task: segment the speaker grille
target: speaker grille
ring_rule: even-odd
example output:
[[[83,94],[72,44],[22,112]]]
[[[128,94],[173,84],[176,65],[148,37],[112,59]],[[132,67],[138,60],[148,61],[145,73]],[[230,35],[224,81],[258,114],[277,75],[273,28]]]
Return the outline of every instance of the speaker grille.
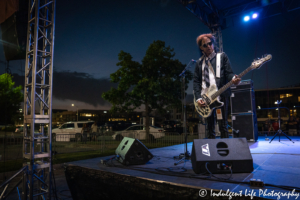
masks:
[[[236,138],[241,137],[239,138],[244,137],[249,141],[257,141],[258,136],[258,132],[257,119],[255,114],[247,114],[243,115],[233,115],[232,118],[232,128],[238,132],[237,134],[233,133],[233,137]]]
[[[254,91],[252,90],[242,90],[240,91],[232,91],[231,100],[231,112],[232,114],[245,113],[251,113],[255,112],[255,98]]]

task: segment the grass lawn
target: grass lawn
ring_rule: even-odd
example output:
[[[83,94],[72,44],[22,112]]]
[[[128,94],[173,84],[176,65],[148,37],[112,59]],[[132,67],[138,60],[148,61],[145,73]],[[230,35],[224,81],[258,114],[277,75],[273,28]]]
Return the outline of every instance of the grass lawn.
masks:
[[[56,153],[53,157],[53,164],[57,164],[74,161],[87,159],[106,156],[115,154],[115,150],[121,142],[117,141],[111,139],[111,137],[100,137],[97,141],[77,142],[53,142],[52,147],[52,151]],[[2,155],[2,159],[0,161],[0,173],[6,171],[12,171],[20,169],[25,161],[23,158],[22,148],[22,144],[15,145],[6,145],[5,149],[0,147],[0,155]],[[170,135],[162,138],[157,139],[154,141],[141,141],[148,149],[175,145],[184,143],[184,135]],[[194,139],[198,138],[198,135],[188,135],[188,142],[192,142]],[[35,150],[38,151],[40,147],[39,145],[35,145]],[[4,162],[4,150],[5,152],[5,164]]]

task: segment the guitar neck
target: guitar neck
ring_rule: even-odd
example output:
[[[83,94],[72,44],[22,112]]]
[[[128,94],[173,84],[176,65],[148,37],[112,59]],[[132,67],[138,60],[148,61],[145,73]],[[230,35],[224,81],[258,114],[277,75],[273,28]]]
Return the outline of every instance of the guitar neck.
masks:
[[[212,95],[212,99],[214,99],[218,97],[219,96],[233,84],[233,80],[232,80],[229,82],[216,92]],[[252,67],[250,66],[237,76],[237,78],[241,78],[245,75],[252,70]]]

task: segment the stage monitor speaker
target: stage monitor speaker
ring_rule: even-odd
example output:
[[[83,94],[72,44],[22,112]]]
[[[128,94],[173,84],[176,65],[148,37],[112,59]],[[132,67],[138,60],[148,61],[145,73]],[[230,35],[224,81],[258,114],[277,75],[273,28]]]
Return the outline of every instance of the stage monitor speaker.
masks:
[[[233,132],[233,137],[236,138],[245,138],[249,141],[257,141],[258,137],[258,131],[257,118],[255,113],[253,114],[234,115],[232,115],[232,128],[237,131],[235,132]]]
[[[255,95],[253,90],[241,90],[237,91],[232,91],[231,98],[231,114],[246,113],[254,113],[256,112],[255,101]]]
[[[231,169],[233,173],[251,173],[253,170],[253,161],[247,141],[245,138],[227,138],[225,139],[195,139],[193,143],[191,159],[193,170],[197,174],[208,172],[207,169],[212,173],[231,173]]]
[[[136,165],[145,164],[150,160],[154,157],[153,156],[152,153],[148,150],[146,146],[137,139],[130,138],[125,136],[115,151],[116,155],[116,160],[125,165]]]

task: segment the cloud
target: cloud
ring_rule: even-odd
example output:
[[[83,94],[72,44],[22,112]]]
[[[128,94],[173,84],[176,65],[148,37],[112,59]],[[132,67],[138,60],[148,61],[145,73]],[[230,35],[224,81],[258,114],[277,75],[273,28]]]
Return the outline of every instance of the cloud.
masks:
[[[53,78],[53,98],[60,100],[73,100],[87,103],[95,107],[99,106],[109,105],[109,103],[101,97],[102,93],[108,91],[112,87],[117,87],[117,84],[111,82],[106,78],[102,78],[96,79],[91,75],[87,73],[82,73],[66,71],[54,71]],[[24,83],[25,81],[24,77],[17,74],[13,74],[13,80],[16,86],[22,85],[24,89]]]
[[[57,98],[62,100],[66,99],[70,99],[87,103],[92,105],[96,107],[98,105],[104,105],[109,103],[101,97],[102,93],[108,91],[112,87],[116,87],[117,84],[112,83],[106,78],[96,79],[88,73],[83,73],[64,71],[58,72],[54,70],[53,83],[53,96]]]

